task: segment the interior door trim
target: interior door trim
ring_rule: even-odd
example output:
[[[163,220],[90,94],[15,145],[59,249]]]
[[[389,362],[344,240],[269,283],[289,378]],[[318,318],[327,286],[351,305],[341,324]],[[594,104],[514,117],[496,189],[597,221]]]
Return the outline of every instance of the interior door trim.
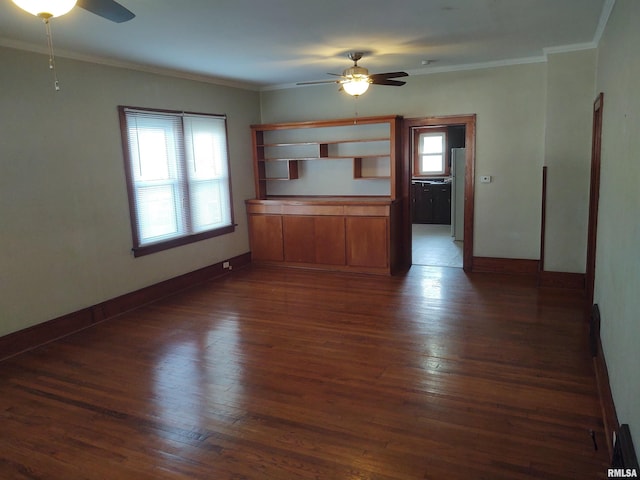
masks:
[[[475,180],[475,151],[476,129],[476,113],[467,115],[439,116],[416,118],[405,118],[403,125],[403,153],[402,157],[403,169],[403,190],[404,210],[402,215],[404,227],[404,245],[405,253],[409,267],[412,262],[411,249],[412,245],[411,224],[411,183],[412,169],[411,146],[411,131],[416,128],[432,126],[448,126],[461,125],[465,126],[465,146],[466,150],[465,167],[464,214],[463,270],[470,273],[473,269],[474,202]]]
[[[594,298],[595,273],[598,213],[600,182],[601,154],[602,114],[604,94],[601,91],[594,102],[593,111],[592,143],[591,162],[590,188],[589,201],[589,216],[587,234],[587,250],[585,284],[586,292],[586,300],[585,317],[589,319]]]

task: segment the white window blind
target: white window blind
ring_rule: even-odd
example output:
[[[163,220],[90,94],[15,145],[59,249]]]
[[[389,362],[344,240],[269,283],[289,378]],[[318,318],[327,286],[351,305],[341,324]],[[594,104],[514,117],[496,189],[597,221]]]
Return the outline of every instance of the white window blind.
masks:
[[[151,111],[121,107],[121,121],[124,121],[123,138],[126,144],[125,158],[128,170],[128,182],[134,235],[134,252],[144,247],[185,238],[194,237],[192,241],[207,237],[205,232],[213,232],[233,226],[230,192],[229,167],[227,145],[226,118],[221,116]]]

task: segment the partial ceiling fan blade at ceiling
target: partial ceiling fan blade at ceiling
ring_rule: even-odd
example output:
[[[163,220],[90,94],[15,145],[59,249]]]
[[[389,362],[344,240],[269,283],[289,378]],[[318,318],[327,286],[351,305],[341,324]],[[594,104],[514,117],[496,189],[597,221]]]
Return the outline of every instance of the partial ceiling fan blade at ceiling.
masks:
[[[403,77],[409,76],[409,74],[405,72],[400,71],[398,72],[392,72],[373,74],[369,75],[369,78],[373,81],[380,79],[385,79]]]
[[[129,10],[113,0],[78,0],[77,5],[78,6],[90,12],[116,23],[122,23],[132,19],[136,16]]]
[[[323,81],[319,81],[299,82],[295,84],[297,85],[308,85],[321,84],[338,83],[342,83],[342,81],[340,80],[324,80]]]
[[[383,78],[380,79],[372,80],[371,79],[370,83],[376,85],[401,86],[407,84],[405,83],[407,82],[395,80]]]

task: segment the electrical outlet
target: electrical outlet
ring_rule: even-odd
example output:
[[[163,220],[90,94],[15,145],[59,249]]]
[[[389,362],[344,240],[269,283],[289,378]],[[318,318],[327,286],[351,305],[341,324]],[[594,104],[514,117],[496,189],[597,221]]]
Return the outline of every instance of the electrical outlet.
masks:
[[[490,175],[480,176],[480,182],[483,183],[491,183],[492,179],[492,178]]]

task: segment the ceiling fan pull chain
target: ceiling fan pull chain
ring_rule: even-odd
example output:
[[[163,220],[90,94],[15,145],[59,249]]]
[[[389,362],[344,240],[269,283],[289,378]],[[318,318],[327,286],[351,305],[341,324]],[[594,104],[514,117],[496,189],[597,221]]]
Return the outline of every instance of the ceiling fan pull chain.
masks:
[[[45,24],[49,54],[49,69],[52,70],[54,79],[54,87],[57,92],[60,88],[55,65],[55,58],[54,54],[52,34],[51,30],[51,26],[48,18],[44,18],[43,21]]]
[[[354,125],[357,125],[358,117],[358,103],[357,103],[359,96],[354,96],[354,111],[355,109],[354,116]]]

